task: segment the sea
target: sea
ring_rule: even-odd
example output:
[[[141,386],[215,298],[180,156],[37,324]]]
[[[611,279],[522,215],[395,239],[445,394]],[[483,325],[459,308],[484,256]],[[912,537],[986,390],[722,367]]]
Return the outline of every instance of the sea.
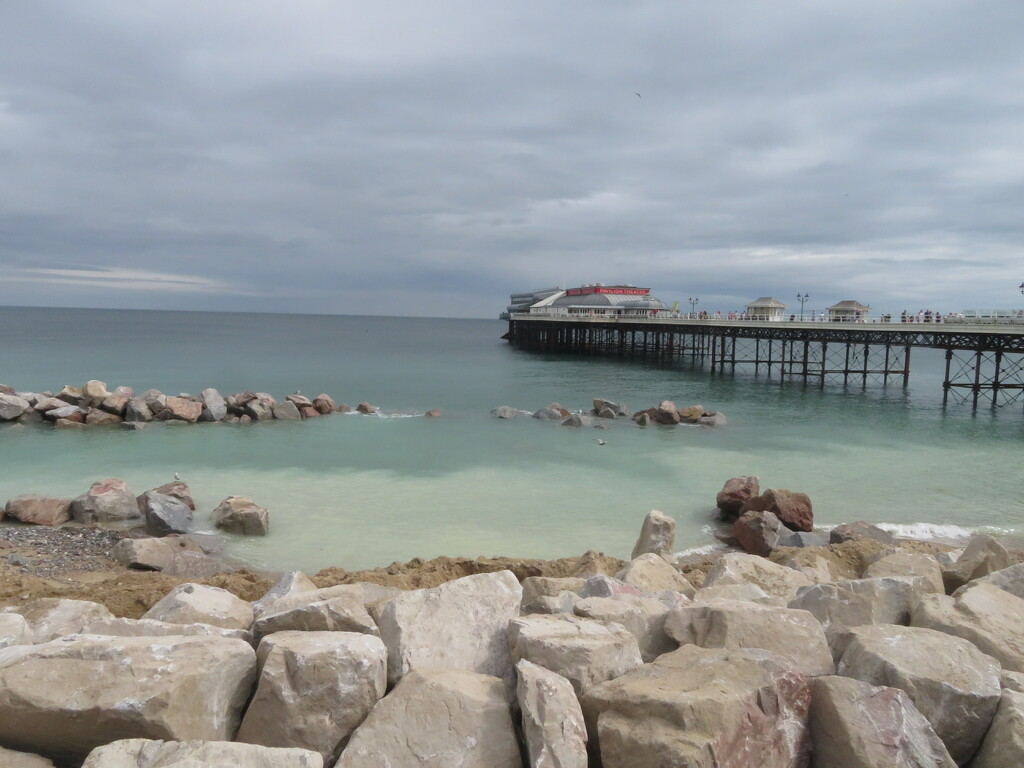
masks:
[[[0,382],[24,391],[52,391],[93,380],[174,394],[214,387],[224,394],[253,389],[281,397],[297,391],[311,397],[323,392],[352,407],[365,401],[381,409],[377,415],[346,414],[303,421],[251,424],[152,425],[136,433],[113,428],[68,431],[39,426],[0,424],[0,503],[19,494],[79,495],[100,478],[121,477],[137,494],[179,476],[188,482],[197,502],[195,530],[211,530],[210,511],[228,495],[248,496],[271,512],[267,537],[228,536],[228,554],[260,569],[370,568],[439,555],[557,558],[595,550],[628,559],[646,513],[657,508],[677,521],[676,549],[700,551],[716,547],[715,495],[730,476],[758,475],[763,488],[785,488],[810,495],[816,523],[824,528],[853,519],[883,524],[901,535],[957,542],[978,529],[1019,544],[1024,538],[1024,407],[1019,403],[998,408],[942,405],[942,352],[914,349],[910,384],[805,384],[746,372],[714,374],[696,364],[542,354],[514,348],[501,338],[508,325],[500,320],[30,308],[0,308]],[[587,411],[598,396],[640,410],[668,398],[681,407],[698,404],[727,416],[723,426],[638,427],[628,419],[600,422],[606,429],[570,428],[528,415],[554,401],[573,411]],[[497,419],[489,411],[504,404],[525,412],[518,419]],[[431,408],[441,409],[440,419],[422,416]]]

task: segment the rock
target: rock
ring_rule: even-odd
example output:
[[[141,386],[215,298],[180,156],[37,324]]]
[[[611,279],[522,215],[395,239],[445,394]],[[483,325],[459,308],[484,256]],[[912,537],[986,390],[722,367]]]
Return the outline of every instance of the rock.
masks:
[[[754,584],[744,583],[742,584],[723,584],[715,586],[703,587],[697,590],[691,599],[695,603],[709,603],[721,600],[744,601],[753,602],[767,600],[775,600],[779,599],[771,596],[760,587]]]
[[[716,411],[711,412],[705,412],[699,419],[699,425],[710,427],[717,427],[724,426],[728,423],[724,413]]]
[[[196,507],[194,499],[190,489],[186,482],[179,480],[175,480],[150,490],[150,492],[170,496],[184,503],[190,510],[195,511]],[[140,508],[143,513],[145,512],[145,493],[136,498]]]
[[[651,419],[657,423],[661,424],[672,425],[680,423],[680,416],[677,408],[674,402],[667,400],[663,400],[651,415]]]
[[[806,548],[784,558],[780,564],[798,571],[808,577],[811,581],[816,583],[837,581],[857,575],[844,571],[836,561],[824,555],[815,547]]]
[[[293,393],[285,397],[285,401],[293,403],[296,407],[296,408],[301,410],[304,407],[312,407],[312,401],[308,398],[298,393]]]
[[[153,420],[153,413],[147,404],[144,399],[136,397],[130,399],[126,405],[123,417],[126,422],[136,422],[145,423]]]
[[[103,605],[91,601],[55,598],[40,598],[22,605],[5,608],[3,613],[15,613],[21,615],[29,625],[32,635],[31,643],[42,643],[69,635],[81,632],[83,627],[92,621],[99,619],[112,618],[113,614]]]
[[[254,421],[269,420],[274,418],[273,411],[274,401],[258,397],[252,399],[247,401],[244,406],[244,414],[248,416]]]
[[[54,423],[54,427],[60,429],[87,429],[88,427],[84,422],[80,413],[76,414],[76,418],[58,418]]]
[[[557,403],[553,403],[537,411],[532,414],[532,418],[543,420],[556,420],[561,421],[567,418],[571,415],[569,411]],[[492,415],[496,415],[492,410]]]
[[[1001,671],[1001,684],[1003,688],[1015,691],[1019,693],[1024,693],[1024,673],[1017,673],[1006,670]]]
[[[522,588],[512,572],[506,571],[472,575],[450,581],[433,588],[407,591],[371,607],[371,614],[377,623],[381,637],[388,649],[389,684],[394,684],[414,667],[424,666],[472,671],[504,679],[510,691],[514,688],[513,671],[508,642],[509,621],[518,615],[522,596]]]
[[[240,416],[245,413],[245,406],[257,398],[256,394],[250,391],[243,392],[230,395],[225,398],[225,403],[229,413]]]
[[[257,689],[242,721],[236,740],[271,747],[299,747],[319,753],[326,761],[332,759],[385,693],[387,673],[386,649],[379,638],[364,634],[330,631],[326,632],[280,632],[264,638],[259,647],[260,674]]]
[[[680,645],[694,644],[704,648],[759,648],[772,652],[789,666],[808,676],[829,675],[834,674],[835,668],[823,628],[819,622],[807,611],[757,605],[749,602],[721,600],[713,603],[684,605],[673,608],[665,619],[664,632]]]
[[[758,476],[741,476],[728,479],[716,496],[716,504],[725,519],[733,519],[738,516],[744,503],[760,494],[759,480]]]
[[[211,521],[216,528],[232,533],[248,535],[266,535],[269,531],[269,511],[257,505],[251,499],[237,496],[230,496],[225,499],[213,510]]]
[[[55,409],[67,407],[67,402],[58,398],[52,397],[43,397],[37,401],[33,408],[36,412],[45,413]]]
[[[981,584],[988,584],[1003,590],[1019,598],[1024,599],[1024,562],[992,572],[987,575],[973,580],[969,582],[954,593],[954,598],[961,592]]]
[[[120,424],[122,421],[121,417],[104,411],[94,410],[90,410],[85,419],[85,423],[92,426],[112,426]]]
[[[337,763],[335,768],[463,768],[521,768],[522,763],[502,680],[486,675],[451,669],[418,668],[405,675],[393,691],[375,706],[363,724],[356,730]]]
[[[617,595],[642,595],[643,591],[635,586],[627,584],[616,578],[610,577],[604,574],[598,574],[588,579],[579,593],[583,597],[609,597]]]
[[[286,401],[272,406],[273,417],[278,420],[301,420],[301,415],[297,407],[294,402]]]
[[[813,517],[812,506],[809,498],[806,494],[794,492],[784,489],[769,489],[759,496],[751,498],[740,507],[740,514],[750,511],[770,511],[785,525],[792,530],[809,532],[813,530]]]
[[[698,424],[705,413],[703,405],[695,405],[678,410],[679,422],[687,424]]]
[[[98,747],[92,751],[82,768],[211,768],[225,766],[236,768],[323,768],[323,759],[315,752],[294,748],[270,748],[251,744],[235,743],[224,741],[191,741],[187,742],[140,739],[125,739]]]
[[[229,629],[249,630],[253,623],[254,613],[250,603],[221,588],[192,583],[184,583],[176,587],[144,614],[142,618],[181,624],[204,623]]]
[[[968,640],[984,653],[996,659],[1007,670],[1024,673],[1024,601],[990,584],[981,584],[959,593],[955,598],[939,594],[926,595],[917,602],[913,609],[910,622],[911,626],[929,628]]]
[[[296,594],[313,592],[318,588],[310,578],[300,571],[294,570],[282,575],[261,598],[253,602],[254,611],[257,616],[269,608],[277,599]]]
[[[665,621],[670,609],[657,598],[626,595],[620,595],[615,597],[599,598],[601,597],[581,598],[574,602],[571,612],[580,617],[597,620],[606,624],[615,623],[623,626],[635,637],[643,662],[650,662],[659,656],[676,648],[678,644],[665,633]]]
[[[19,418],[24,413],[31,410],[31,404],[26,400],[16,395],[0,394],[0,421],[12,421]]]
[[[525,659],[559,674],[569,680],[577,694],[581,695],[596,684],[616,678],[643,663],[636,638],[623,626],[563,614],[526,616],[514,619],[508,625],[508,645],[515,662]]]
[[[142,495],[143,501],[146,532],[154,536],[161,536],[178,533],[186,533],[192,520],[192,513],[187,504],[174,497],[153,491],[149,491]]]
[[[39,755],[21,752],[17,752],[0,747],[0,764],[6,768],[54,768],[53,762]]]
[[[525,606],[542,596],[557,596],[564,591],[569,591],[578,595],[586,583],[586,579],[571,577],[565,578],[532,576],[526,578],[521,582],[522,594],[521,604]]]
[[[931,555],[902,552],[898,552],[885,556],[869,565],[864,571],[863,578],[878,578],[883,577],[909,579],[921,579],[922,591],[944,594],[944,590],[942,570],[937,559]]]
[[[748,553],[766,558],[776,548],[799,546],[800,542],[795,532],[783,525],[776,515],[768,511],[748,511],[739,516],[733,524],[732,534],[742,548]]]
[[[583,599],[579,594],[566,590],[553,596],[545,595],[539,596],[522,606],[521,611],[522,615],[541,614],[549,615],[563,613],[573,614],[575,606]]]
[[[351,407],[345,404],[338,404],[335,409],[334,413],[340,413],[344,414],[349,413],[353,410]]]
[[[72,405],[85,405],[86,399],[81,389],[68,385],[64,385],[61,390],[57,393],[56,397]]]
[[[354,586],[358,586],[362,589],[363,595],[363,604],[368,608],[373,605],[390,599],[402,593],[405,590],[395,587],[367,582],[355,582]]]
[[[71,500],[33,495],[22,495],[8,501],[5,508],[6,516],[24,523],[52,526],[59,526],[71,520]]]
[[[665,590],[669,590],[682,593],[688,597],[692,596],[695,590],[686,578],[662,557],[656,554],[648,553],[634,558],[623,570],[616,574],[616,578],[627,584],[634,586],[644,592],[657,592]]]
[[[527,750],[528,764],[531,768],[587,768],[588,763],[586,750],[587,738],[586,728],[581,708],[571,684],[561,676],[526,660],[517,662],[517,698],[522,715],[522,731]]]
[[[870,539],[888,545],[895,545],[895,537],[890,533],[879,527],[863,521],[856,521],[835,526],[830,532],[829,539],[830,543],[837,544],[853,540]]]
[[[125,567],[140,570],[163,571],[168,568],[177,554],[183,551],[190,551],[198,554],[202,551],[197,545],[182,537],[171,536],[159,538],[126,538],[119,541],[108,554],[111,558]]]
[[[15,645],[32,644],[32,630],[27,620],[21,614],[0,612],[0,649]]]
[[[85,416],[85,412],[81,407],[74,405],[67,405],[62,407],[54,409],[44,412],[44,416],[47,420],[56,421],[66,420],[84,424]]]
[[[202,623],[181,624],[148,619],[104,618],[90,621],[83,626],[81,633],[85,634],[124,637],[208,636],[236,639],[252,644],[252,635],[248,630],[230,629]]]
[[[830,635],[841,632],[853,627],[878,624],[904,625],[909,623],[911,608],[919,591],[914,584],[901,579],[878,578],[841,581],[832,583],[820,583],[800,590],[799,595],[788,603],[789,607],[809,611],[823,626]]]
[[[615,417],[630,417],[629,407],[624,404],[613,402],[603,398],[593,398],[592,403],[594,412],[600,412],[604,410],[611,411]]]
[[[191,637],[149,638],[117,638],[89,635],[79,635],[33,646],[14,648],[0,652],[0,740],[6,747],[40,753],[60,763],[80,763],[93,748],[127,736],[211,740],[228,740],[233,736],[255,679],[255,652],[241,640]]]
[[[100,403],[98,407],[103,411],[121,417],[125,415],[128,404],[132,398],[129,394],[111,394]]]
[[[326,415],[333,413],[337,406],[334,400],[329,395],[322,393],[312,399],[312,406],[321,414]]]
[[[974,534],[970,539],[963,552],[953,566],[943,571],[943,575],[946,591],[950,593],[961,587],[969,581],[982,577],[1011,565],[1010,557],[1006,549],[993,537],[982,534]]]
[[[352,632],[373,635],[379,635],[378,627],[364,606],[362,588],[357,585],[341,585],[307,592],[299,592],[279,598],[261,610],[254,623],[254,632],[258,638],[278,632],[294,630],[305,631],[333,631]]]
[[[589,417],[578,413],[574,413],[560,423],[560,426],[567,427],[573,427],[577,428],[590,427],[593,423]]]
[[[164,574],[190,580],[209,578],[218,574],[231,572],[237,569],[223,561],[200,552],[185,550],[175,553],[165,567],[161,569]]]
[[[896,688],[875,686],[850,678],[827,676],[813,680],[809,723],[813,744],[814,764],[838,768],[955,768],[956,764],[928,722],[914,706],[905,692]]]
[[[722,766],[756,766],[760,768],[791,768],[806,765],[809,742],[806,724],[810,698],[808,680],[764,650],[710,650],[687,645],[586,692],[581,701],[593,755],[599,750],[602,768],[637,768],[641,766],[678,766],[688,768],[718,768]]]
[[[201,393],[202,408],[200,419],[204,421],[210,421],[214,422],[223,420],[227,414],[227,405],[224,397],[214,388],[206,388]]]
[[[632,417],[634,422],[639,426],[644,427],[649,426],[652,422],[651,414],[647,412],[639,412]]]
[[[998,663],[965,640],[926,628],[876,625],[851,629],[851,638],[838,665],[838,674],[873,684],[895,687],[905,691],[921,714],[927,719],[958,765],[963,765],[973,756],[992,720],[999,702],[1000,688]]]
[[[111,393],[107,390],[105,382],[95,380],[91,380],[86,383],[82,389],[82,396],[86,404],[92,407],[98,407]]]
[[[299,409],[300,414],[303,419],[312,418],[317,418],[322,415],[313,406],[304,406]],[[439,416],[441,412],[434,409],[423,414],[426,416]],[[436,413],[431,412],[436,410]]]
[[[673,550],[676,524],[674,519],[657,510],[652,510],[644,519],[640,535],[632,551],[631,560],[642,554],[652,553],[665,557],[671,556]]]
[[[371,405],[366,402],[360,402],[356,407],[356,412],[363,414],[374,414],[378,413],[379,409],[375,406]]]
[[[1024,694],[1008,690],[1003,690],[996,714],[977,754],[971,764],[971,768],[1005,768],[1024,765]]]
[[[167,405],[163,416],[167,420],[178,420],[193,423],[198,421],[202,413],[203,405],[193,400],[180,397],[167,397],[165,405]]]
[[[762,558],[747,554],[731,553],[722,556],[709,571],[704,581],[705,587],[727,584],[754,584],[760,587],[770,595],[788,600],[795,597],[797,590],[812,583],[807,577],[800,573]]]
[[[71,517],[78,522],[84,523],[121,521],[142,517],[135,496],[124,481],[111,478],[93,484],[88,492],[71,501]]]

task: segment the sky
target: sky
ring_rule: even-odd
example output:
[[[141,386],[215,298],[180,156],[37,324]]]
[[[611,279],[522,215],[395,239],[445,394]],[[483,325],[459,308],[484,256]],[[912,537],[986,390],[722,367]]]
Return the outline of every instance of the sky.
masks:
[[[641,284],[667,303],[725,312],[767,295],[797,307],[796,294],[808,294],[807,311],[852,298],[883,312],[1020,307],[1024,270],[1024,4],[1018,0],[696,0],[332,1],[198,0],[52,0],[3,4],[0,10],[0,305],[469,317],[497,317],[513,291],[596,282]]]

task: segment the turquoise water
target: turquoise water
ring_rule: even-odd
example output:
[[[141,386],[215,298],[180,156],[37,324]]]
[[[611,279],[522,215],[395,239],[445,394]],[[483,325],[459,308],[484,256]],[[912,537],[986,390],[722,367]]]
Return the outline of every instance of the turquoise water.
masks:
[[[119,430],[57,431],[45,428],[0,427],[0,501],[25,492],[76,496],[97,479],[120,476],[138,492],[167,481],[177,472],[190,483],[198,502],[197,527],[206,529],[210,510],[227,494],[250,496],[272,512],[270,537],[231,540],[232,553],[262,567],[313,570],[332,565],[353,569],[436,555],[554,557],[580,554],[588,548],[628,557],[645,513],[656,507],[677,519],[677,549],[707,545],[715,494],[733,474],[758,474],[764,487],[784,487],[810,494],[818,523],[828,525],[856,518],[905,525],[981,527],[1009,533],[1024,531],[1024,477],[1020,472],[1024,419],[1020,405],[994,410],[941,406],[941,354],[915,349],[911,386],[805,386],[741,374],[714,376],[685,364],[659,365],[628,361],[541,355],[514,349],[500,339],[506,324],[495,320],[473,320],[0,308],[0,382],[35,392],[96,379],[177,394],[214,386],[224,394],[250,388],[280,397],[298,389],[310,396],[323,391],[352,406],[364,400],[381,407],[384,417],[345,415],[292,424],[155,426],[134,434]],[[639,428],[627,421],[611,422],[607,431],[569,429],[527,418],[505,421],[487,415],[498,404],[533,411],[555,400],[572,409],[586,409],[595,395],[625,402],[635,410],[672,398],[679,406],[699,403],[728,415],[724,428]],[[436,421],[417,415],[435,406],[444,412]]]

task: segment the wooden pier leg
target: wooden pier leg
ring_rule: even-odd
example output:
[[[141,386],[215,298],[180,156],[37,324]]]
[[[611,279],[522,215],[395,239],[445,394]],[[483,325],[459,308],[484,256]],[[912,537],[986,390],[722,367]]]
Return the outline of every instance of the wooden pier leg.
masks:
[[[850,370],[849,362],[850,354],[851,343],[847,341],[845,349],[845,354],[843,376],[843,382],[845,387],[848,383],[848,378]]]
[[[891,345],[886,342],[885,349],[885,356],[883,368],[883,387],[887,385],[890,372],[890,359]]]
[[[826,371],[828,342],[823,340],[821,343],[821,363],[820,382],[819,384],[820,388],[824,388]]]
[[[864,358],[862,378],[862,386],[866,388],[869,366],[870,351],[869,344],[865,343],[864,348]]]
[[[983,354],[981,350],[977,350],[975,357],[975,376],[973,388],[972,387],[973,393],[972,406],[975,410],[979,400],[981,384],[980,383]]]
[[[953,350],[948,348],[945,352],[945,371],[943,385],[943,406],[947,405],[949,393],[951,386],[950,377],[951,363],[953,355]]]
[[[997,350],[995,353],[995,368],[992,386],[992,402],[991,406],[994,410],[997,407],[1000,387],[1001,369],[1002,358],[1003,354],[1001,350]]]
[[[903,387],[905,388],[909,386],[911,352],[911,347],[908,343],[905,347],[903,377]],[[948,381],[948,363],[947,365],[946,377]]]
[[[803,348],[802,375],[804,383],[807,383],[809,372],[808,359],[809,361],[809,340],[804,339]]]

